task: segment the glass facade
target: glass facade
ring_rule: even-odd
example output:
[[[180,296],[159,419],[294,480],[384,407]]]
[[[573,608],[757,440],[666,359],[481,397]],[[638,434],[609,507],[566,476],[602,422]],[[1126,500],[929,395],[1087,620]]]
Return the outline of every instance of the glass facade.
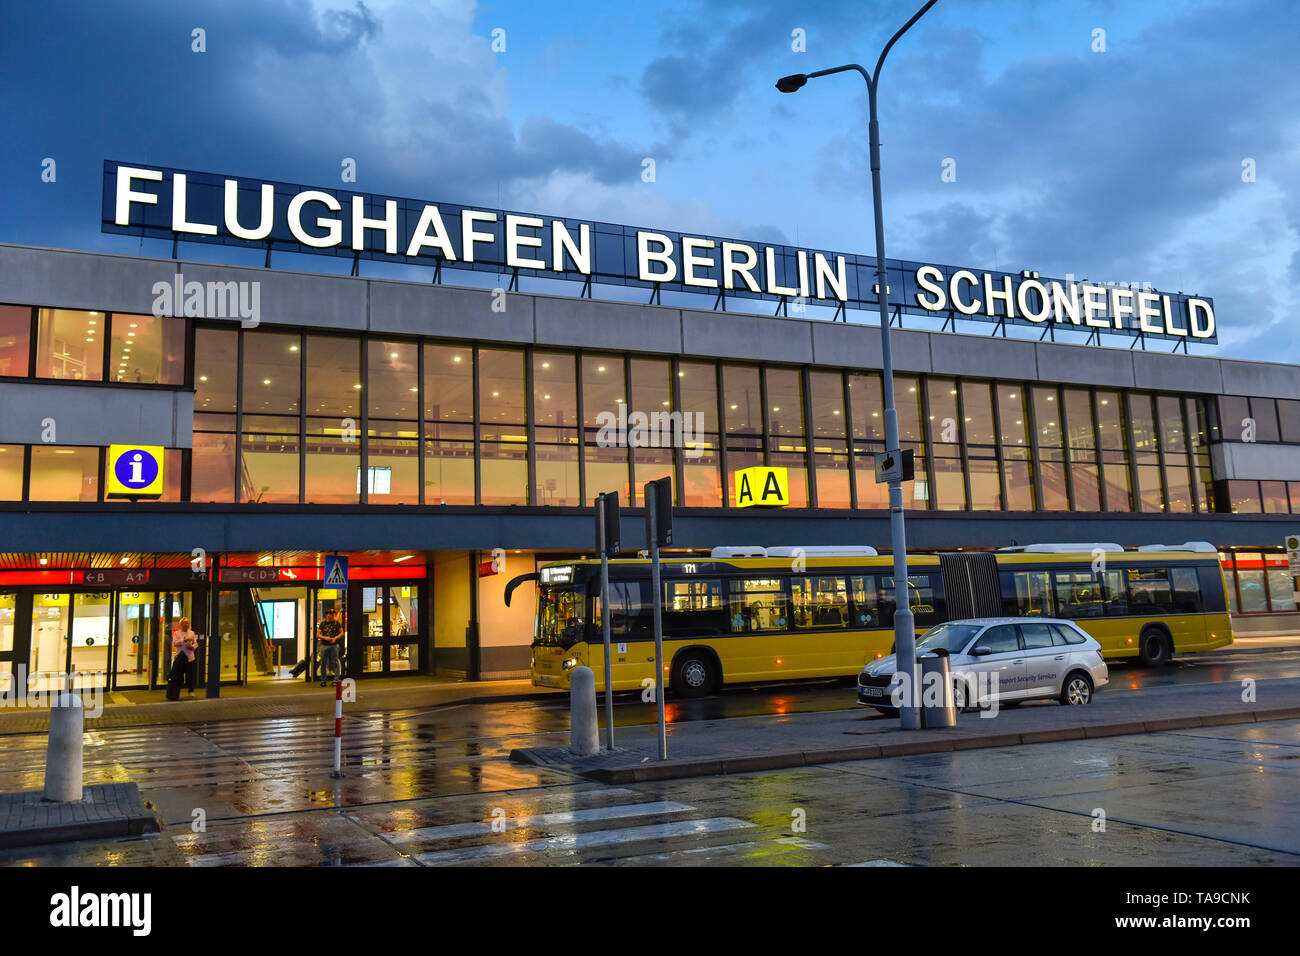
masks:
[[[732,507],[736,471],[760,464],[788,470],[791,508],[887,510],[887,486],[875,483],[873,455],[885,449],[880,373],[518,346],[457,344],[405,338],[197,325],[192,328],[195,409],[192,451],[168,450],[167,502],[581,507],[602,491],[617,491],[634,508],[645,481],[672,475],[679,508]],[[914,454],[915,478],[904,486],[904,506],[911,510],[1300,514],[1298,481],[1214,481],[1209,452],[1211,441],[1300,442],[1300,401],[1233,396],[1204,399],[1168,393],[902,373],[895,377],[900,446]],[[0,305],[0,375],[185,388],[187,324],[184,319]],[[0,445],[0,500],[93,501],[103,499],[102,447]]]

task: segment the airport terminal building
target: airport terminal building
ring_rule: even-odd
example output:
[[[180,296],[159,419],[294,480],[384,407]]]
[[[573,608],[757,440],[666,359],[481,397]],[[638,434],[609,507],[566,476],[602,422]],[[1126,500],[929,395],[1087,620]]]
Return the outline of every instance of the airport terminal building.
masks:
[[[595,494],[620,492],[625,550],[642,548],[641,485],[671,475],[675,494],[674,548],[705,551],[720,544],[888,546],[887,486],[875,483],[874,455],[885,450],[879,328],[839,319],[871,297],[854,259],[732,246],[734,272],[710,242],[668,233],[670,250],[627,234],[619,246],[677,279],[720,278],[684,304],[664,304],[654,276],[630,264],[616,296],[600,297],[610,275],[591,260],[579,295],[521,290],[553,246],[582,265],[588,229],[572,219],[542,247],[539,218],[459,214],[465,233],[404,204],[392,224],[419,216],[437,261],[432,282],[423,259],[407,279],[315,273],[280,268],[0,245],[0,653],[0,674],[96,673],[110,688],[156,687],[170,655],[169,628],[184,615],[205,638],[204,677],[224,682],[283,679],[294,661],[310,655],[315,626],[329,607],[346,611],[346,669],[355,676],[422,673],[485,679],[526,675],[534,611],[527,600],[503,604],[504,582],[548,559],[591,553]],[[1147,350],[1148,338],[1076,344],[1048,340],[1049,318],[1041,340],[944,330],[892,330],[900,443],[914,452],[915,478],[904,487],[910,549],[991,548],[1044,541],[1147,543],[1213,542],[1220,550],[1238,632],[1295,629],[1300,619],[1283,539],[1300,529],[1300,367]],[[1050,303],[1002,278],[934,267],[900,277],[898,293],[966,317],[977,298],[990,306],[990,318],[1048,314]],[[1107,324],[1125,312],[1155,341],[1183,316],[1183,334],[1214,328],[1208,299],[1110,298]],[[386,225],[383,197],[357,203],[353,271],[421,230]],[[735,473],[752,465],[786,468],[790,504],[777,510],[737,506]],[[114,497],[129,478],[114,446],[158,448],[157,497]],[[197,228],[222,216],[201,203],[188,210],[171,174],[139,208]],[[456,287],[451,268],[503,263],[472,252],[500,241],[508,288]],[[238,185],[235,243],[278,251],[278,232],[256,236],[257,190]],[[105,230],[156,237],[161,226],[115,206],[123,191],[106,167]],[[788,302],[803,291],[848,306],[825,318],[790,317]],[[729,310],[727,289],[753,290],[783,315]],[[213,290],[257,300],[257,313],[211,310]],[[286,233],[287,245],[333,234],[325,218]],[[267,210],[316,202],[271,183]],[[326,580],[326,555],[347,556],[347,581]]]

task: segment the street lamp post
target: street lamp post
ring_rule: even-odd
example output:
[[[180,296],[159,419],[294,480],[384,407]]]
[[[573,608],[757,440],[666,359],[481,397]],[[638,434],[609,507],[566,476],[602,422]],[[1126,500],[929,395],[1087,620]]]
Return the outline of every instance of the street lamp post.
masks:
[[[885,404],[884,413],[887,451],[898,453],[899,445],[887,300],[888,295],[880,171],[880,146],[877,107],[878,80],[885,58],[895,42],[938,1],[928,0],[891,38],[882,51],[872,74],[856,63],[810,73],[786,76],[777,81],[776,88],[784,93],[792,93],[803,87],[809,79],[852,70],[861,74],[867,84],[869,100],[869,135],[877,260],[876,277],[881,329],[883,385]],[[920,728],[919,691],[915,645],[914,618],[910,608],[905,529],[901,478],[889,480],[891,543],[893,552],[895,609],[894,622],[897,668],[904,681],[904,696],[899,709],[902,729]]]

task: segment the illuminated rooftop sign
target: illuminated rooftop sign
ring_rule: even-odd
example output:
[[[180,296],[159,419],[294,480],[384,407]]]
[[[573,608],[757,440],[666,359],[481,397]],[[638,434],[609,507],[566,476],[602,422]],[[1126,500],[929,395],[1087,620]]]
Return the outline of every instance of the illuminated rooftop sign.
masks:
[[[779,310],[801,312],[807,304],[862,310],[877,309],[873,257],[445,203],[438,203],[158,167],[105,161],[101,228],[104,232],[266,249],[389,261],[428,266],[491,272],[522,276],[583,281],[586,295],[592,283],[711,295],[723,308],[728,297],[777,301]],[[958,319],[1084,331],[1161,337],[1178,341],[1218,342],[1212,299],[1121,284],[1040,278],[1035,271],[1008,273],[888,259],[888,295],[890,312],[937,316],[955,324]]]

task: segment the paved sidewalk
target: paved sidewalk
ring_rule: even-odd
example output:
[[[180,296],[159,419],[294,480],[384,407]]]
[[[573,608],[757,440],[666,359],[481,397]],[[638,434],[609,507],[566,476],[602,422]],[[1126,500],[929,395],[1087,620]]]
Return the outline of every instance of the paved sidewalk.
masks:
[[[973,712],[959,715],[955,728],[902,731],[896,718],[881,718],[873,709],[691,722],[669,725],[667,739],[668,761],[658,761],[657,726],[616,728],[616,751],[579,759],[562,747],[523,748],[512,751],[511,759],[616,784],[768,770],[884,757],[1062,741],[1268,720],[1300,719],[1300,678],[1258,680],[1253,701],[1243,702],[1243,685],[1237,681],[1151,688],[1140,694],[1101,691],[1090,706],[1070,707],[1052,703],[1032,703],[1000,710],[991,718]]]
[[[90,785],[83,789],[83,800],[75,802],[45,802],[41,790],[0,795],[0,849],[62,842],[132,836],[160,832],[159,820],[151,808],[143,802],[136,782]]]
[[[98,718],[85,717],[85,729],[257,718],[325,715],[333,717],[335,693],[333,683],[323,688],[314,683],[295,682],[275,686],[222,687],[220,698],[206,699],[200,689],[194,697],[168,703],[162,691],[113,692],[104,697],[103,714]],[[345,711],[419,709],[474,702],[523,700],[550,696],[568,698],[563,692],[534,688],[528,680],[503,680],[476,682],[412,678],[391,678],[356,681],[356,702],[345,704]],[[49,708],[6,707],[0,710],[0,735],[42,732],[48,728]]]

